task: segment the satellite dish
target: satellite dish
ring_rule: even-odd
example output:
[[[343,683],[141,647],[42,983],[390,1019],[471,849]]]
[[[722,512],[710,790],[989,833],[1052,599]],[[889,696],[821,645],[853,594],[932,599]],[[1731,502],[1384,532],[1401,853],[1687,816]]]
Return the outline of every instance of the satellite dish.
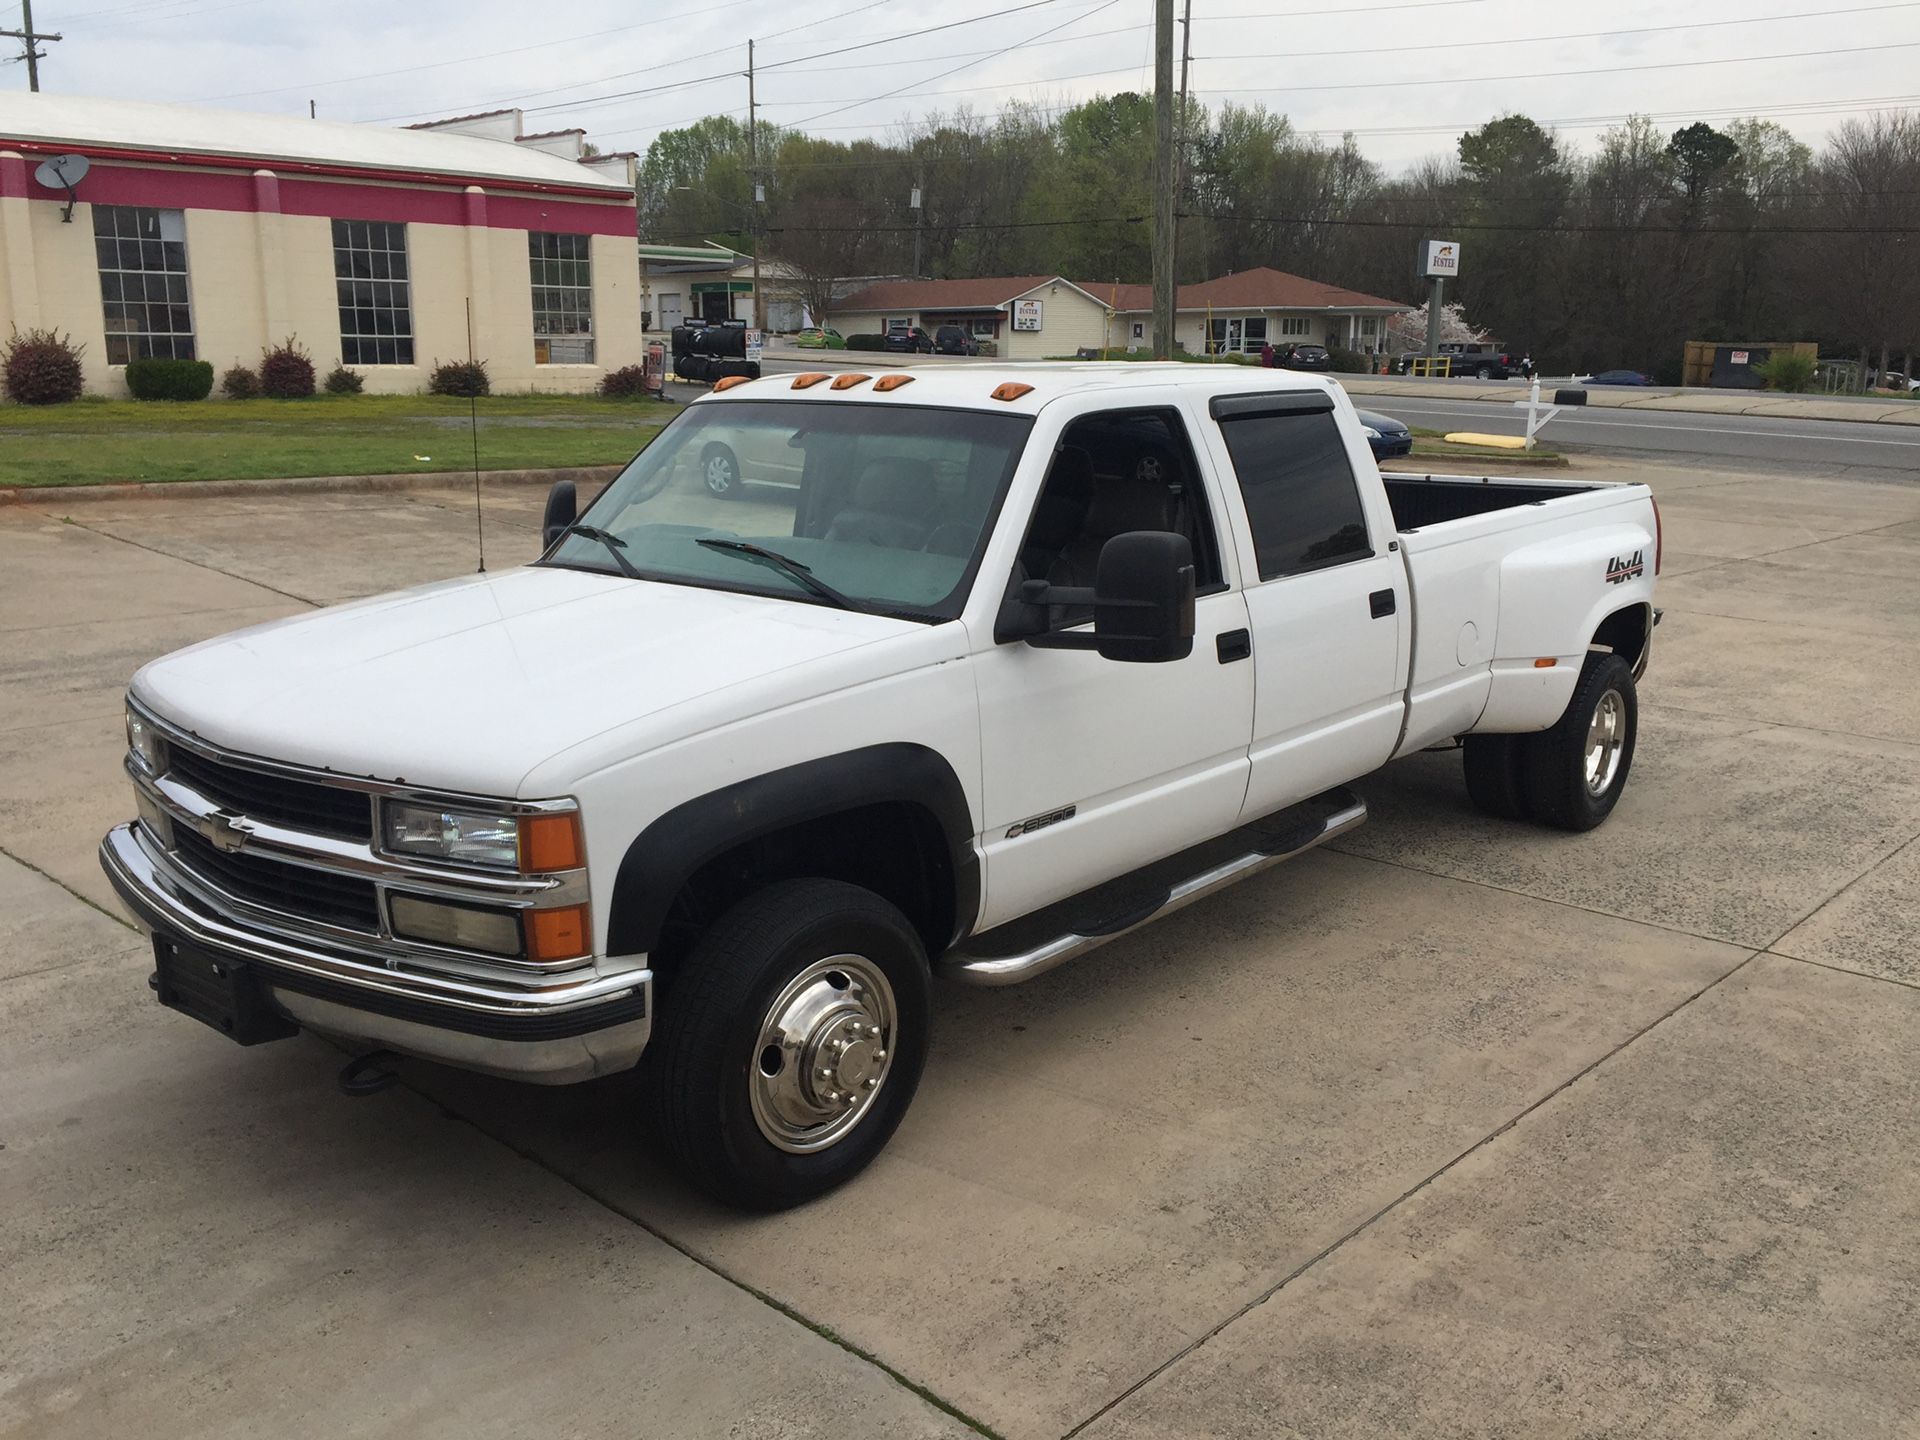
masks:
[[[75,187],[86,176],[91,166],[87,157],[77,154],[64,154],[48,158],[36,167],[35,180],[44,188],[66,190],[68,203],[63,213],[63,223],[71,223],[73,207],[77,202]]]
[[[36,168],[35,179],[42,186],[49,189],[63,189],[71,191],[86,175],[91,167],[87,157],[77,154],[66,154],[48,158]]]

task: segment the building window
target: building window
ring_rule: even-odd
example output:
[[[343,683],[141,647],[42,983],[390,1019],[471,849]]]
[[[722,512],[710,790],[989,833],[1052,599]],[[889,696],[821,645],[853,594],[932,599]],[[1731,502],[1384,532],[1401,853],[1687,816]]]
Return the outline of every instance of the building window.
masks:
[[[1280,319],[1280,334],[1285,337],[1307,336],[1310,330],[1310,322],[1307,317],[1297,316],[1287,316]]]
[[[587,235],[528,232],[533,306],[534,358],[537,364],[594,364],[590,239]]]
[[[1373,553],[1356,483],[1334,415],[1329,411],[1259,415],[1242,418],[1222,417],[1222,429],[1244,499],[1255,546],[1260,578],[1265,581],[1372,557]]]
[[[891,317],[885,320],[885,334],[908,333],[914,327],[913,316],[905,317]]]
[[[332,227],[343,365],[413,365],[414,349],[405,225],[391,222],[333,220]]]
[[[977,338],[993,338],[997,335],[998,321],[992,318],[974,318],[969,322],[971,334]]]
[[[134,359],[157,358],[193,359],[196,355],[189,297],[183,211],[95,205],[92,212],[104,313],[107,363],[121,366]]]
[[[1257,353],[1266,345],[1268,333],[1268,320],[1264,317],[1249,317],[1245,322],[1245,338],[1244,349],[1246,353]]]

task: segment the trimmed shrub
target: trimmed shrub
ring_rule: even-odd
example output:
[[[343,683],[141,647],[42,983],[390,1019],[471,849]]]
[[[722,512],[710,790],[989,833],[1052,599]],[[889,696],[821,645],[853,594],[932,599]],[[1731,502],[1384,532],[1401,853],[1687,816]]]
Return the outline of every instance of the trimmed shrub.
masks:
[[[143,400],[201,400],[207,398],[212,389],[214,374],[211,362],[165,358],[133,359],[126,367],[126,382],[132,397]]]
[[[337,366],[325,376],[324,387],[327,393],[337,395],[362,393],[364,386],[364,378],[356,372],[343,366]]]
[[[602,379],[599,393],[606,398],[642,398],[648,393],[645,384],[645,372],[642,366],[630,365],[608,372]]]
[[[295,337],[288,337],[280,346],[264,352],[259,374],[261,392],[270,398],[281,399],[308,398],[316,393],[316,373],[310,355],[299,348]]]
[[[0,379],[8,396],[21,404],[42,405],[70,402],[80,397],[82,389],[81,347],[74,345],[69,337],[47,329],[34,329],[22,334],[15,330],[0,356]]]
[[[855,350],[866,351],[880,351],[885,349],[885,336],[878,334],[855,334],[846,337],[846,348],[851,351]]]
[[[1369,357],[1360,352],[1338,347],[1329,350],[1331,367],[1334,372],[1362,374],[1367,373],[1370,367]]]
[[[1753,367],[1755,373],[1763,379],[1769,389],[1792,393],[1803,392],[1811,388],[1817,368],[1816,357],[1802,353],[1782,350],[1771,354],[1767,360]]]
[[[490,395],[490,380],[484,360],[440,363],[436,361],[429,380],[428,390],[430,394],[463,397],[474,397]]]
[[[240,365],[235,365],[224,372],[221,382],[222,393],[231,399],[244,400],[258,397],[261,389],[258,375],[250,368]]]

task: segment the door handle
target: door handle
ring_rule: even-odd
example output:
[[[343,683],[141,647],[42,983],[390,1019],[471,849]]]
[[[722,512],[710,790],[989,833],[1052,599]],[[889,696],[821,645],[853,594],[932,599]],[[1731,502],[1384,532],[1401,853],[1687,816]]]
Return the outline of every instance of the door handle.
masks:
[[[1372,618],[1381,618],[1395,614],[1396,607],[1395,592],[1390,588],[1371,592],[1369,596],[1370,609]]]
[[[1225,664],[1250,658],[1252,652],[1250,631],[1246,629],[1237,629],[1220,633],[1216,640],[1216,651],[1220,663]]]

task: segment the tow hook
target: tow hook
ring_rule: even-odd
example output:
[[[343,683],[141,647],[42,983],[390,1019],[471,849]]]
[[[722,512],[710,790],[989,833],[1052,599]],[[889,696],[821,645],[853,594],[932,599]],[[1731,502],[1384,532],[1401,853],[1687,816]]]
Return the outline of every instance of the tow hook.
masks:
[[[352,1097],[362,1097],[377,1094],[393,1085],[399,1078],[397,1067],[400,1058],[394,1051],[381,1049],[358,1056],[343,1067],[337,1078],[337,1083],[343,1094]]]

